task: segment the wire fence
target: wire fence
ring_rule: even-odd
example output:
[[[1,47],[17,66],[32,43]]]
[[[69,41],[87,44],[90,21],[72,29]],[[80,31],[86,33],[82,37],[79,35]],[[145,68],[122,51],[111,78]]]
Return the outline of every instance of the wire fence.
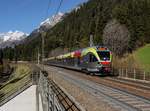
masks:
[[[145,82],[150,82],[150,72],[145,71],[140,69],[134,68],[124,68],[126,67],[123,68],[113,69],[113,74],[117,74],[119,77],[132,79],[135,80],[139,80]]]
[[[42,103],[43,109],[45,111],[65,111],[64,109],[60,104],[57,99],[55,95],[55,92],[54,94],[51,87],[52,87],[51,83],[50,85],[48,81],[50,81],[41,73],[39,78],[38,87],[38,91],[40,94],[42,99]]]
[[[39,91],[43,100],[42,104],[44,108],[44,111],[84,111],[84,109],[71,98],[69,94],[68,94],[62,89],[51,79],[49,79],[42,74],[40,74],[39,85]]]
[[[58,86],[53,80],[49,80],[43,73],[42,71],[38,72],[34,72],[25,76],[22,78],[15,81],[16,87],[10,88],[12,89],[7,89],[9,87],[7,85],[11,85],[9,82],[9,84],[5,84],[5,86],[1,87],[0,88],[0,106],[1,106],[7,102],[12,99],[19,94],[32,85],[37,85],[37,94],[36,99],[37,97],[37,103],[36,107],[37,111],[39,111],[40,107],[39,103],[39,99],[41,98],[42,106],[43,111],[84,111],[71,99],[70,99],[68,95],[60,88]],[[6,89],[5,92],[4,93],[4,88]],[[7,88],[5,88],[6,86],[7,86]]]
[[[0,87],[0,106],[1,106],[6,103],[6,102],[10,100],[19,94],[26,89],[32,85],[32,79],[30,74],[26,76],[19,80],[20,79],[16,80],[10,82],[12,83],[7,83],[4,85]],[[17,81],[17,84],[14,83]]]
[[[78,105],[74,103],[76,102],[73,102],[69,96],[52,80],[50,80],[50,84],[52,84],[52,89],[54,93],[55,93],[57,98],[59,101],[60,102],[61,102],[63,107],[65,110],[66,111],[81,111],[81,109],[77,106]]]

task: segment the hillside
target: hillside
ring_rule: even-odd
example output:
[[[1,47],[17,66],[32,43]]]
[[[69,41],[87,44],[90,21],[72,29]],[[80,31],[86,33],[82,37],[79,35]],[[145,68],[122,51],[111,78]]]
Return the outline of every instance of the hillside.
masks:
[[[94,45],[104,44],[110,48],[113,52],[120,56],[121,56],[127,52],[131,52],[137,48],[144,45],[142,44],[150,43],[150,0],[90,0],[86,3],[82,4],[70,12],[64,15],[61,22],[57,23],[54,27],[48,30],[43,34],[45,39],[45,57],[48,57],[50,52],[51,51],[59,47],[68,51],[74,50],[80,48],[87,47],[89,42],[89,37],[91,33],[94,37]],[[6,48],[4,51],[5,58],[12,58],[16,57],[19,59],[27,60],[31,60],[36,59],[38,50],[41,52],[41,43],[42,31],[34,37],[34,35],[30,35],[28,39],[32,39],[23,44],[15,47],[16,53],[14,49]],[[15,54],[11,52],[15,52]]]
[[[124,57],[119,57],[114,55],[113,58],[113,65],[115,68],[119,68],[122,67],[132,69],[136,68],[142,70],[150,72],[150,44],[146,44],[148,45],[145,45],[139,48],[134,51],[132,52],[134,53],[129,53],[123,56]]]
[[[139,66],[150,72],[150,44],[147,44],[147,45],[141,48],[140,48],[136,51],[135,51],[134,55],[135,53],[135,60],[141,65]]]

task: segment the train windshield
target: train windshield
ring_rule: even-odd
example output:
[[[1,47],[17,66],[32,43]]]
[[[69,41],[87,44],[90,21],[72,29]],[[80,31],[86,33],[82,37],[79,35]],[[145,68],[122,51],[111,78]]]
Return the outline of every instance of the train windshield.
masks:
[[[100,60],[105,61],[110,60],[110,52],[108,51],[101,51],[97,52],[100,58]]]

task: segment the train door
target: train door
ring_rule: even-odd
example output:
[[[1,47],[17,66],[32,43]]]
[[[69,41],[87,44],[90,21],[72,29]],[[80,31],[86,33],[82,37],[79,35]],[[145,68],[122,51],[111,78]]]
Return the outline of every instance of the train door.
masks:
[[[97,70],[98,60],[94,54],[90,53],[89,54],[89,62],[87,68],[88,71],[93,72]]]
[[[75,57],[74,60],[74,66],[78,67],[79,65],[80,67],[80,57]]]
[[[84,55],[82,58],[82,61],[80,63],[80,67],[84,70],[86,70],[88,66],[89,62],[89,54],[86,54],[88,55]]]

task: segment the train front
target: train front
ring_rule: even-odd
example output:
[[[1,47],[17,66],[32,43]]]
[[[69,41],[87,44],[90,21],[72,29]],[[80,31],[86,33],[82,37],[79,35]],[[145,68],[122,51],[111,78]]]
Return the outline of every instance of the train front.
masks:
[[[110,50],[108,48],[104,47],[98,47],[97,49],[97,53],[99,57],[100,60],[99,64],[101,65],[101,69],[100,72],[103,73],[110,73],[111,71],[111,66],[112,58],[112,54]]]

